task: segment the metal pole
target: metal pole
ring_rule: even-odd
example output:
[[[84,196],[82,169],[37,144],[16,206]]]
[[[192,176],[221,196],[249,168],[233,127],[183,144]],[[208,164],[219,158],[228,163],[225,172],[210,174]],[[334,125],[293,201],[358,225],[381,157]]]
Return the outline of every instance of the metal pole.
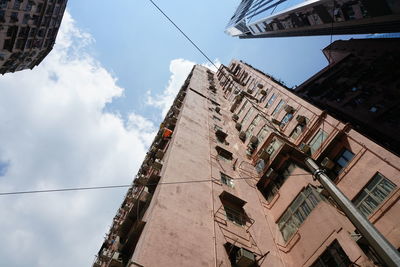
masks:
[[[332,198],[333,198],[356,228],[365,238],[380,257],[389,267],[396,267],[400,266],[400,254],[386,239],[353,204],[338,188],[324,172],[311,158],[307,158],[305,162],[307,166],[312,172],[314,176],[328,192]]]

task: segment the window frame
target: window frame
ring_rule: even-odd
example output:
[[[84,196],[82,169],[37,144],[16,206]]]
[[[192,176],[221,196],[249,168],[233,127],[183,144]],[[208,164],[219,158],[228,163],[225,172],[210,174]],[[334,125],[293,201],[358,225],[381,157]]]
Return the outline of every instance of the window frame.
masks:
[[[234,188],[235,186],[234,182],[232,177],[229,176],[224,173],[220,172],[220,179],[221,183],[231,188]]]
[[[289,205],[280,217],[277,222],[278,227],[280,231],[285,242],[287,242],[294,235],[309,216],[322,200],[321,195],[317,192],[313,186],[309,185],[303,189]],[[290,231],[284,232],[286,228]]]
[[[354,157],[355,155],[351,150],[344,147],[341,151],[336,157],[334,161],[335,163],[335,167],[333,168],[333,172],[337,175],[338,175],[347,167]],[[353,155],[349,158],[346,158],[348,157],[344,155],[347,151]],[[343,158],[343,159],[347,161],[345,163],[342,167],[342,164],[338,161]]]
[[[319,129],[319,130],[309,142],[308,144],[310,147],[311,154],[313,154],[321,148],[321,147],[327,139],[328,135],[326,132],[321,129]],[[319,145],[314,150],[314,144],[318,142],[318,138],[319,140],[321,137],[320,137],[322,134],[322,137],[321,141]]]
[[[273,112],[272,111],[271,116],[275,117],[280,111],[282,108],[286,103],[286,101],[282,99],[281,99],[278,104],[275,108]]]
[[[236,207],[230,206],[232,205],[223,204],[223,206],[225,214],[227,220],[238,226],[243,227],[246,225],[246,216],[242,207],[240,210]]]
[[[368,217],[376,211],[392,194],[398,186],[389,179],[379,172],[376,172],[375,174],[353,199],[354,204],[365,217]],[[374,202],[377,204],[373,207],[366,202],[369,197],[373,202],[369,202],[370,204]],[[386,187],[392,187],[390,188],[384,188],[381,184],[383,180],[386,184]],[[374,190],[377,188],[381,191],[377,194],[374,194],[378,192]],[[383,197],[378,194],[383,194],[387,194]]]
[[[273,93],[271,97],[269,99],[266,105],[265,104],[265,108],[268,108],[272,106],[275,101],[277,97],[277,94]]]

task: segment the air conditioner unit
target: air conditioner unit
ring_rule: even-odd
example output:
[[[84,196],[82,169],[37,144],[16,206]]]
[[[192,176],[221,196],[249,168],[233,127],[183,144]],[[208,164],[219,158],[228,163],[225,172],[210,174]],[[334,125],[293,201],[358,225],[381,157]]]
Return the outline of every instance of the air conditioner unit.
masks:
[[[242,124],[240,123],[236,123],[235,127],[239,132],[241,130],[242,126]]]
[[[237,121],[239,118],[237,114],[233,114],[232,116],[232,120],[235,121]]]
[[[266,95],[267,93],[267,91],[265,90],[261,90],[260,93],[262,95]]]
[[[306,122],[306,117],[302,115],[298,115],[296,118],[297,122],[302,123],[300,124],[305,124]]]
[[[255,257],[254,253],[246,249],[242,248],[240,248],[237,253],[236,256],[236,266],[241,267],[248,267],[253,266],[253,265],[255,262]]]
[[[247,93],[252,94],[253,92],[253,90],[251,89],[247,89]]]
[[[246,139],[246,133],[243,131],[242,130],[239,134],[239,139],[243,141],[243,143]]]
[[[326,157],[322,160],[321,165],[321,166],[327,169],[332,169],[335,165],[335,163],[327,157]]]
[[[218,107],[215,107],[215,111],[218,113],[220,113],[220,109],[221,111],[220,107],[216,106]]]
[[[294,112],[294,108],[291,106],[290,105],[286,105],[284,109],[285,111],[285,112],[289,113],[293,113]]]
[[[256,145],[254,144],[258,144],[258,140],[257,136],[252,136],[250,140],[250,143]]]
[[[256,86],[261,89],[265,86],[264,85],[260,83]]]
[[[299,145],[299,150],[300,150],[305,153],[308,154],[310,151],[310,146],[308,144],[302,143]]]

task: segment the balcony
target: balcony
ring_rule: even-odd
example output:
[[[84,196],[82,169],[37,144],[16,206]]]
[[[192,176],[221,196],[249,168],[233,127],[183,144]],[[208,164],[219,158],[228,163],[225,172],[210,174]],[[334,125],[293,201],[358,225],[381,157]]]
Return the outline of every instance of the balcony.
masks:
[[[261,177],[264,175],[268,168],[272,167],[274,168],[279,167],[283,159],[292,158],[298,159],[299,161],[303,161],[306,155],[301,151],[289,142],[276,134],[272,133],[264,145],[253,158],[257,172],[259,173]]]

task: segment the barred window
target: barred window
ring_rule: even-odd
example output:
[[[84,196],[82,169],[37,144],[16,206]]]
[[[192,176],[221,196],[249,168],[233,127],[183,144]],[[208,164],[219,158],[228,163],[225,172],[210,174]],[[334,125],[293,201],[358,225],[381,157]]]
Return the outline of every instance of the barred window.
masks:
[[[285,241],[288,241],[311,213],[321,200],[319,193],[313,187],[309,186],[300,193],[290,205],[278,221],[278,226],[282,234]]]
[[[373,177],[368,183],[355,198],[353,202],[358,209],[367,217],[375,211],[379,206],[390,194],[397,186],[392,182],[380,173],[379,172],[373,176]]]

